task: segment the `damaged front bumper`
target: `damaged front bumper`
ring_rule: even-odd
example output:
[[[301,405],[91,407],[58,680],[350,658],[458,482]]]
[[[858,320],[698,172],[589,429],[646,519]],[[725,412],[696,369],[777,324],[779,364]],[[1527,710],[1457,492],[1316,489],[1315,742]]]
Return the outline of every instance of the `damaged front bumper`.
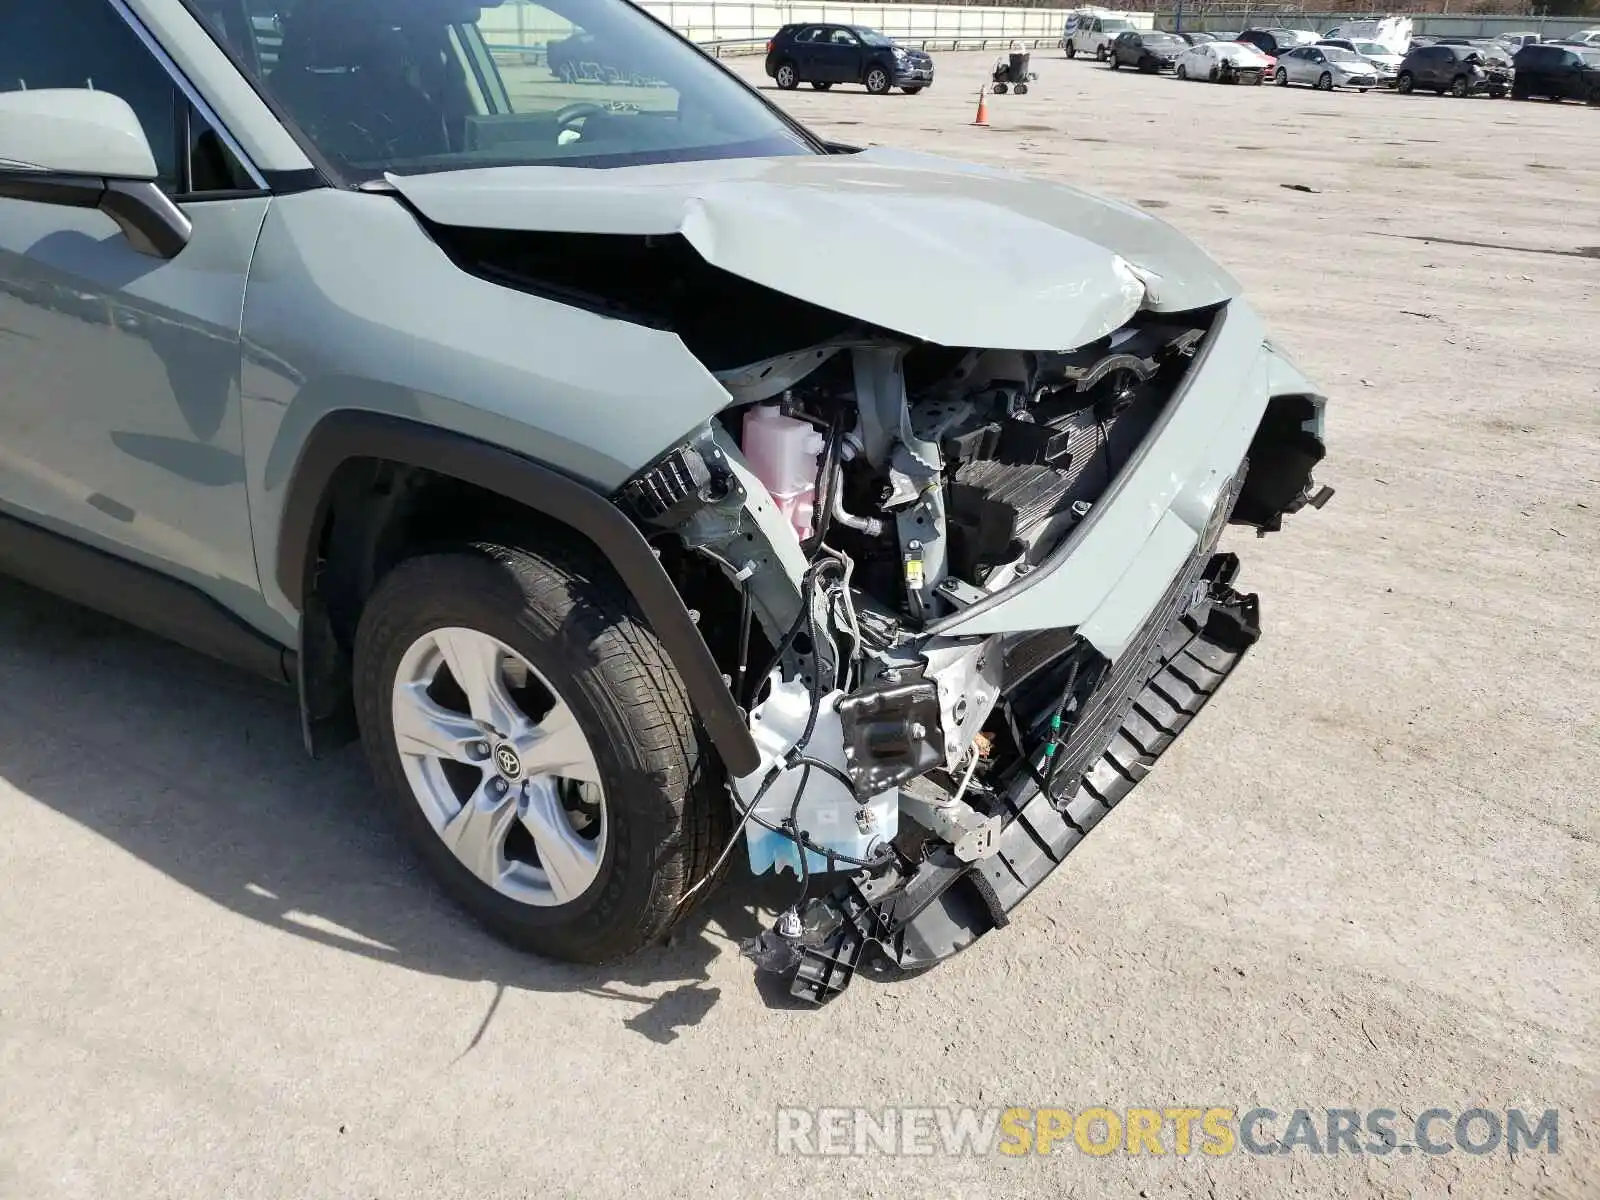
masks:
[[[761,969],[787,977],[793,997],[821,1005],[845,989],[871,951],[902,971],[925,967],[956,954],[988,931],[1008,925],[1010,913],[1142,778],[1220,687],[1259,636],[1258,598],[1233,591],[1230,582],[1238,564],[1231,554],[1204,558],[1197,580],[1204,598],[1190,608],[1191,575],[1180,576],[1142,633],[1141,644],[1128,655],[1133,668],[1115,671],[1094,701],[1100,715],[1059,752],[1086,761],[1052,790],[1025,784],[1002,796],[979,858],[967,859],[955,846],[927,849],[915,863],[902,856],[878,869],[861,872],[743,947]]]
[[[877,463],[888,509],[851,525],[900,548],[905,573],[899,607],[883,592],[852,586],[850,557],[796,538],[793,504],[766,489],[729,428],[714,423],[640,479],[628,502],[643,522],[673,529],[689,550],[707,552],[742,589],[742,635],[729,685],[748,710],[760,765],[732,783],[755,871],[792,869],[798,876],[849,868],[849,882],[788,912],[747,950],[762,968],[788,975],[795,995],[821,1004],[844,987],[872,948],[903,969],[940,961],[1007,921],[1007,915],[1141,777],[1220,685],[1259,634],[1257,598],[1233,590],[1237,559],[1217,550],[1226,523],[1275,531],[1286,513],[1327,500],[1310,475],[1323,455],[1321,394],[1268,342],[1256,314],[1236,300],[1206,316],[1204,334],[1161,343],[1186,347],[1177,382],[1139,426],[1113,472],[1105,420],[1099,423],[1108,481],[1092,500],[1073,501],[1074,522],[1037,554],[974,578],[944,534],[962,515],[943,501],[962,474],[948,454],[950,428],[919,436],[952,411],[948,399],[908,400],[900,359],[870,343],[847,348],[852,357],[859,461]],[[757,402],[789,386],[798,354],[723,380],[738,401]],[[752,624],[772,632],[777,649],[772,668],[746,677],[744,648]],[[844,564],[825,602],[811,584],[829,554]],[[1137,333],[1106,361],[1139,357]],[[816,506],[830,503],[823,468]],[[891,507],[902,484],[911,498]]]

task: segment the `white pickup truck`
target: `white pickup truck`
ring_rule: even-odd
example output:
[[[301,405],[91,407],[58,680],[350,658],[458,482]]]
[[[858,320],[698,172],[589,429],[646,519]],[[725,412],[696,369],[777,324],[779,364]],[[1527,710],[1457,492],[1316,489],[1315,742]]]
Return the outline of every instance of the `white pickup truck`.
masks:
[[[1063,28],[1062,45],[1068,59],[1083,55],[1093,56],[1097,61],[1104,61],[1109,57],[1111,43],[1119,34],[1138,28],[1128,14],[1101,10],[1088,10],[1070,14]]]

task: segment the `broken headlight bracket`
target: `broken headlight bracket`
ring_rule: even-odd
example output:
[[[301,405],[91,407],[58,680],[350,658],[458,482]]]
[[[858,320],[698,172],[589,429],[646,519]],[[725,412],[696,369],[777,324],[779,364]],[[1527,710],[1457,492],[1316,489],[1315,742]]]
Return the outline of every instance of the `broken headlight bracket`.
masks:
[[[905,672],[894,672],[895,678],[876,681],[837,702],[845,749],[846,768],[859,795],[876,795],[930,770],[944,762],[945,750],[938,685],[925,678],[904,679]]]

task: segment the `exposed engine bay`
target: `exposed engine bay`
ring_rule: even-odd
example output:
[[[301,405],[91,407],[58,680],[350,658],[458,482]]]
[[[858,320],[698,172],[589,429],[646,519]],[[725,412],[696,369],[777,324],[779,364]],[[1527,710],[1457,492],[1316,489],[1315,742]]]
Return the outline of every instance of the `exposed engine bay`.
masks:
[[[840,338],[718,374],[734,401],[724,413],[630,484],[624,498],[644,526],[677,535],[673,553],[714,563],[740,588],[729,683],[747,710],[762,760],[759,770],[733,782],[754,870],[824,871],[882,865],[917,836],[939,840],[969,863],[991,851],[1001,823],[993,798],[1021,777],[1064,789],[1077,783],[1062,744],[1110,664],[1068,629],[1029,635],[940,638],[937,623],[1026,575],[1068,538],[1144,440],[1175,394],[1215,314],[1140,315],[1112,334],[1077,350],[1048,353],[949,349],[876,337]]]

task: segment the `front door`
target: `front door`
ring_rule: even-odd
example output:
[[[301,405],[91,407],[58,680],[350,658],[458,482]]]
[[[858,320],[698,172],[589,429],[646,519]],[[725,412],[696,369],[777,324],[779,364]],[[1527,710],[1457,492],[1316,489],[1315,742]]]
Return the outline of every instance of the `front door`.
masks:
[[[1453,53],[1443,47],[1428,49],[1421,57],[1421,70],[1418,81],[1430,87],[1439,87],[1449,82],[1444,69],[1447,64],[1452,65],[1456,62]]]
[[[0,91],[91,88],[123,97],[138,116],[154,151],[163,186],[194,225],[191,241],[170,260],[143,253],[100,211],[0,198],[0,510],[191,582],[223,601],[258,591],[246,496],[239,394],[240,321],[248,264],[270,200],[176,81],[172,69],[135,32],[130,15],[109,0],[49,0],[8,18],[0,47]]]
[[[859,81],[862,72],[861,55],[861,42],[852,31],[841,27],[835,27],[829,31],[827,42],[818,49],[824,73],[818,76],[825,81],[838,83]]]
[[[826,42],[829,32],[825,27],[809,26],[799,30],[792,47],[792,51],[800,77],[803,81],[823,81],[820,48]]]

